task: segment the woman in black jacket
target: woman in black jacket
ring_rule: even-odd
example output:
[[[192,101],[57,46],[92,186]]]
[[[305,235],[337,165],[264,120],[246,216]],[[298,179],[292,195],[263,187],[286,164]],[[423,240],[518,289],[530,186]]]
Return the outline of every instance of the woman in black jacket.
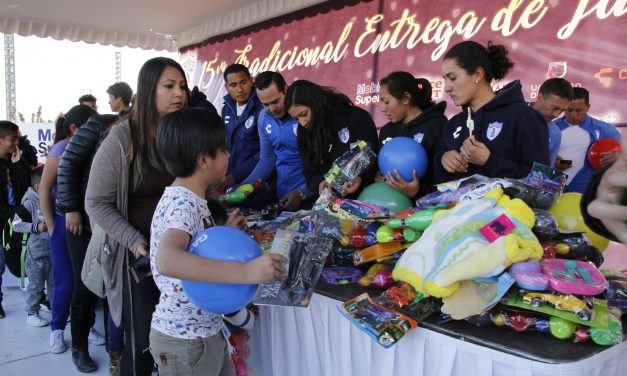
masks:
[[[84,320],[93,325],[94,309],[97,298],[82,282],[81,273],[87,249],[92,233],[90,223],[84,207],[85,194],[92,160],[110,127],[119,119],[119,115],[101,115],[95,114],[73,135],[59,163],[57,179],[58,191],[57,208],[66,216],[66,239],[74,277],[74,288],[72,298],[71,315],[76,316],[82,316]],[[110,354],[109,369],[115,369],[119,364],[124,344],[123,329],[115,326],[110,316],[106,314],[105,334],[107,338],[107,350]]]
[[[331,168],[333,161],[350,149],[350,144],[360,140],[366,141],[376,153],[378,142],[376,127],[368,112],[354,105],[346,95],[337,92],[330,88],[320,86],[312,82],[304,80],[298,80],[290,85],[285,96],[285,106],[288,110],[289,115],[298,120],[300,125],[297,132],[297,140],[304,173],[310,192],[321,192],[327,184],[324,179],[324,174]],[[341,195],[353,195],[373,181],[376,167],[373,165],[371,169],[357,177],[354,181],[345,183]]]
[[[390,171],[385,178],[388,184],[393,188],[411,198],[416,199],[430,192],[433,182],[433,158],[439,150],[442,131],[446,127],[448,120],[444,114],[446,107],[446,101],[435,104],[432,98],[432,90],[430,82],[423,78],[416,78],[408,72],[397,71],[390,74],[380,81],[380,92],[381,110],[390,121],[380,129],[379,138],[381,146],[394,137],[408,137],[422,145],[427,154],[429,162],[425,175],[419,180],[414,170],[412,181],[406,181],[397,173],[393,175]]]

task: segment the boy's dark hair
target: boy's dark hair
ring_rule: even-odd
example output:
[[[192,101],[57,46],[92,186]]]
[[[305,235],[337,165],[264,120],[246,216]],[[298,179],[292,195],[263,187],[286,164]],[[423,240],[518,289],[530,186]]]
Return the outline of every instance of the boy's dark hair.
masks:
[[[228,152],[226,128],[220,116],[205,109],[199,108],[186,108],[164,115],[160,121],[157,133],[157,150],[169,172],[177,177],[189,177],[195,172],[197,164],[197,158],[202,155],[207,155],[214,159],[218,152]]]
[[[43,165],[42,165],[32,169],[31,174],[31,185],[33,186],[40,183],[43,171]]]
[[[245,65],[239,64],[230,64],[225,70],[223,74],[223,78],[225,83],[227,82],[227,76],[230,74],[234,73],[243,72],[251,79],[252,79],[252,77],[249,70]]]
[[[85,102],[96,102],[97,100],[97,98],[91,94],[87,94],[80,96],[78,100],[79,104],[83,104]]]
[[[19,126],[14,123],[10,121],[2,120],[4,121],[0,121],[0,138],[4,138],[10,135],[12,135],[18,132],[19,132]]]
[[[560,98],[568,99],[569,101],[574,99],[573,98],[574,93],[573,88],[569,81],[562,78],[550,78],[543,82],[539,89],[539,91],[545,98],[550,95],[554,95]]]
[[[467,74],[471,75],[475,73],[478,67],[482,67],[485,75],[485,79],[489,84],[494,79],[500,80],[505,77],[514,64],[508,56],[508,51],[503,45],[493,44],[490,40],[486,47],[474,41],[467,40],[459,43],[455,45],[445,54],[444,59],[456,59],[458,66],[466,71]]]
[[[586,105],[589,105],[589,91],[586,89],[582,87],[577,87],[573,88],[573,100],[576,100],[583,99]]]
[[[256,76],[254,81],[254,85],[257,90],[264,90],[268,88],[274,82],[279,92],[285,93],[286,81],[280,73],[272,71],[265,71]]]
[[[130,106],[131,99],[133,92],[131,88],[127,83],[123,82],[117,82],[110,86],[106,89],[107,94],[113,95],[115,97],[119,97],[126,106]]]

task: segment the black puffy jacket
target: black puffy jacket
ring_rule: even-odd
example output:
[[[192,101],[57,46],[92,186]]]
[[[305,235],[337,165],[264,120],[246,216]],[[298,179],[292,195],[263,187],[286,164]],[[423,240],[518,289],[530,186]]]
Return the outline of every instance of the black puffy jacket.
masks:
[[[85,225],[89,226],[89,222],[84,208],[84,199],[91,166],[93,158],[104,138],[110,125],[120,119],[118,115],[101,115],[97,114],[92,116],[72,137],[63,155],[59,164],[57,179],[58,191],[57,207],[62,213],[79,212],[83,215]]]

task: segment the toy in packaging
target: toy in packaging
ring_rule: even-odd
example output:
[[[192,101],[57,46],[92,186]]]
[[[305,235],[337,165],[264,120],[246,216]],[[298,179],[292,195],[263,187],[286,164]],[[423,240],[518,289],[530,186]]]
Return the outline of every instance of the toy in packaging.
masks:
[[[346,182],[350,182],[370,168],[376,160],[376,155],[371,149],[365,141],[360,141],[351,144],[351,148],[341,156],[334,161],[330,170],[326,173],[324,177],[327,183],[337,192],[342,192],[343,186]]]
[[[395,344],[409,331],[417,326],[417,322],[403,314],[387,308],[376,303],[366,292],[338,306],[339,312],[358,328],[372,338],[379,344],[385,348],[389,348]]]
[[[435,209],[426,209],[417,211],[411,215],[406,218],[402,219],[395,218],[388,220],[388,226],[393,229],[404,227],[409,227],[416,230],[424,231],[431,223],[434,215],[437,210]]]
[[[389,283],[385,278],[388,273],[391,280],[391,266],[386,264],[380,263],[376,263],[370,267],[363,277],[362,276],[358,282],[361,287],[367,287],[373,285],[383,288],[389,288],[394,282],[392,278],[391,283],[388,287],[387,284]],[[378,283],[375,282],[375,276],[382,274],[382,277],[379,277]],[[387,271],[387,273],[384,272]]]
[[[443,304],[441,308],[442,312],[449,315],[456,320],[464,319],[470,316],[479,314],[489,309],[498,303],[501,298],[506,294],[515,281],[508,273],[502,273],[495,282],[487,282],[461,281],[459,289],[449,296],[442,298]]]
[[[549,285],[549,279],[547,275],[543,273],[539,262],[534,260],[535,261],[530,261],[512,264],[509,269],[509,273],[514,277],[518,286],[524,289],[532,291],[543,291],[547,289]]]
[[[331,239],[282,230],[278,230],[270,252],[284,255],[288,260],[288,274],[285,279],[264,284],[260,284],[252,302],[259,305],[279,305],[304,307],[308,305],[315,286],[322,272],[323,266],[332,246]]]
[[[548,276],[550,287],[555,290],[562,293],[569,294],[584,295],[588,296],[597,295],[604,291],[607,287],[607,282],[603,276],[593,264],[588,262],[571,260],[557,259],[545,259],[540,261],[542,272]]]
[[[397,240],[385,243],[375,244],[367,248],[362,249],[357,251],[353,253],[353,259],[354,265],[359,265],[371,261],[377,260],[382,258],[393,254],[403,249],[401,242]]]
[[[323,269],[322,274],[322,279],[329,284],[340,285],[355,283],[360,280],[363,274],[359,269],[352,267],[331,267]]]
[[[238,204],[249,198],[250,196],[264,192],[268,190],[268,187],[266,183],[259,179],[255,179],[250,183],[243,184],[236,187],[227,191],[225,195],[222,195],[219,199],[220,203],[234,204]]]
[[[623,314],[627,312],[627,272],[622,272],[607,270],[601,270],[608,283],[608,288],[603,292],[602,297],[608,301],[608,305],[620,309],[623,313]]]
[[[236,328],[232,328],[230,331],[229,342],[233,350],[231,354],[231,358],[235,367],[236,376],[249,376],[249,368],[246,360],[249,356],[249,349],[247,341],[249,337],[248,333],[244,330]]]

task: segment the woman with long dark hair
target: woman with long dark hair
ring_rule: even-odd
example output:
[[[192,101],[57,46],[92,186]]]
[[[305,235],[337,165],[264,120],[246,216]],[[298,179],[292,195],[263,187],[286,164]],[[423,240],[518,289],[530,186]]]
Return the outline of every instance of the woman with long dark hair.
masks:
[[[462,107],[462,112],[451,118],[442,136],[442,149],[435,159],[435,183],[458,179],[475,174],[491,177],[523,178],[530,172],[534,162],[549,165],[548,132],[545,121],[540,113],[528,106],[522,93],[522,86],[518,80],[511,82],[495,93],[491,85],[494,79],[499,80],[505,77],[514,64],[508,57],[508,52],[504,46],[490,43],[485,47],[475,41],[465,41],[455,45],[446,53],[442,65],[442,71],[445,83],[445,90],[451,97],[455,105]]]
[[[320,193],[326,185],[324,175],[331,167],[334,160],[350,149],[351,144],[360,140],[366,141],[376,153],[378,144],[377,131],[374,123],[368,112],[354,105],[347,96],[327,87],[323,87],[307,80],[297,80],[290,85],[285,96],[285,107],[290,115],[299,121],[297,136],[298,146],[302,161],[303,171],[310,191]],[[341,195],[353,195],[373,181],[376,167],[374,165],[370,170],[344,185]]]
[[[100,147],[93,161],[86,193],[85,208],[91,220],[106,232],[101,261],[107,297],[111,314],[116,325],[123,323],[126,341],[121,367],[121,375],[151,375],[153,366],[153,358],[148,350],[151,319],[160,294],[150,273],[148,257],[148,242],[152,217],[157,204],[166,187],[175,179],[165,168],[156,148],[156,132],[160,118],[166,114],[187,106],[189,93],[184,71],[177,62],[168,58],[159,57],[148,60],[139,71],[136,99],[129,118],[112,128],[109,134]]]
[[[432,98],[432,88],[430,82],[424,78],[416,78],[408,72],[398,71],[389,74],[380,81],[380,89],[379,96],[381,103],[381,110],[390,121],[380,129],[379,138],[381,146],[394,137],[408,137],[422,145],[427,154],[429,162],[425,175],[419,180],[414,170],[412,181],[405,181],[396,171],[393,175],[390,171],[384,178],[389,185],[398,191],[412,198],[418,198],[430,192],[433,182],[433,158],[439,150],[442,131],[446,126],[448,120],[444,114],[446,107],[446,101],[435,104]]]

